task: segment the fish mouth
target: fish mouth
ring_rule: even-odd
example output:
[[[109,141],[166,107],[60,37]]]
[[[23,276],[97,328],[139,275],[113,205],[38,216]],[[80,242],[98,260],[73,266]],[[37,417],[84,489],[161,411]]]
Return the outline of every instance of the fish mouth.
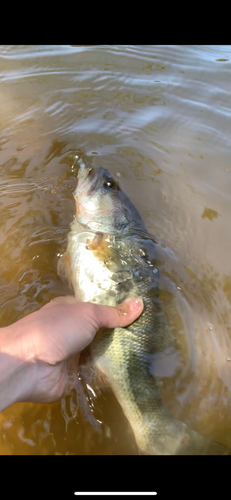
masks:
[[[96,170],[92,167],[90,167],[85,164],[80,157],[78,161],[79,167],[78,174],[77,176],[78,184],[81,182],[85,181],[89,175],[89,174],[94,172]]]
[[[81,196],[82,195],[86,195],[89,189],[90,184],[90,180],[95,172],[95,168],[87,166],[83,161],[82,159],[78,158],[78,162],[79,166],[77,177],[77,184],[76,188],[74,192],[74,197],[76,198]]]

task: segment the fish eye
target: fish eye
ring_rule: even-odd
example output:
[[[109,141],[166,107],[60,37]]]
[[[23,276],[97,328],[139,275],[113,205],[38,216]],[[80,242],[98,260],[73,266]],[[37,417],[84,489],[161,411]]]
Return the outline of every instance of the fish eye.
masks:
[[[104,182],[103,185],[103,186],[107,187],[111,189],[118,189],[119,187],[117,183],[113,180],[108,180]]]

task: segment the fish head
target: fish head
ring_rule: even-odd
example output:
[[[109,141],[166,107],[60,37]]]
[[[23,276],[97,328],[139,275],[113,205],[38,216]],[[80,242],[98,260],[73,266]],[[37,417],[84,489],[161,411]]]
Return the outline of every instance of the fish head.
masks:
[[[144,229],[144,225],[139,213],[120,187],[118,181],[113,178],[109,171],[101,167],[97,168],[86,166],[81,160],[78,175],[77,187],[74,193],[76,208],[76,218],[79,223],[88,228],[94,231],[98,231],[104,233],[110,233],[114,234],[118,233]]]

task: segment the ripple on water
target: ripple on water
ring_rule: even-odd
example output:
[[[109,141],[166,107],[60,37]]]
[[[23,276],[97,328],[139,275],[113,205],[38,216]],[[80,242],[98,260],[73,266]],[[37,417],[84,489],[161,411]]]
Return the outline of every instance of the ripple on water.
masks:
[[[179,413],[191,397],[191,410],[185,407],[185,418],[202,420],[202,428],[214,429],[223,440],[230,426],[227,389],[222,386],[222,379],[227,387],[230,353],[222,350],[230,337],[230,292],[231,272],[230,195],[231,191],[229,118],[230,114],[230,46],[24,46],[0,46],[0,155],[1,159],[0,190],[0,238],[1,260],[0,305],[2,325],[6,325],[35,310],[55,296],[72,293],[60,279],[56,270],[58,255],[65,251],[67,236],[74,212],[73,192],[76,185],[76,168],[72,168],[74,156],[85,154],[94,165],[106,167],[118,178],[121,186],[139,210],[151,234],[157,237],[158,266],[160,275],[170,279],[172,296],[178,293],[183,327],[175,314],[171,320],[176,331],[187,331],[201,343],[200,352],[204,361],[209,360],[211,336],[221,345],[221,358],[217,359],[221,385],[207,379],[203,370],[199,388],[194,379],[179,392],[176,404],[170,407]],[[93,412],[103,431],[99,434],[81,413],[73,398],[70,409],[74,415],[67,427],[61,404],[45,405],[18,404],[2,413],[0,421],[2,432],[0,451],[4,454],[104,454],[137,454],[131,429],[113,395],[105,389],[94,395],[89,384],[87,395],[94,403]],[[168,385],[174,389],[174,369],[178,374],[186,351],[182,333],[183,359],[165,352],[165,359],[172,358],[168,367],[160,356],[154,368],[172,382],[164,387],[169,400]],[[162,294],[171,313],[169,296],[163,285]],[[211,411],[217,407],[222,417]],[[211,364],[211,378],[216,370]],[[206,420],[209,407],[212,417]],[[220,433],[221,421],[224,431]]]

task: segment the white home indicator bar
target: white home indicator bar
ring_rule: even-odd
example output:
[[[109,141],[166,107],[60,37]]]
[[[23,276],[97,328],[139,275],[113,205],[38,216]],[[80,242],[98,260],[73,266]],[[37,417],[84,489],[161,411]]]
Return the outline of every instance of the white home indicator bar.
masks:
[[[157,495],[157,492],[74,492],[75,495],[83,495],[87,496],[89,495],[98,496],[102,495],[105,496],[109,495],[118,496],[122,495],[131,496],[135,495],[138,496],[148,496]]]

